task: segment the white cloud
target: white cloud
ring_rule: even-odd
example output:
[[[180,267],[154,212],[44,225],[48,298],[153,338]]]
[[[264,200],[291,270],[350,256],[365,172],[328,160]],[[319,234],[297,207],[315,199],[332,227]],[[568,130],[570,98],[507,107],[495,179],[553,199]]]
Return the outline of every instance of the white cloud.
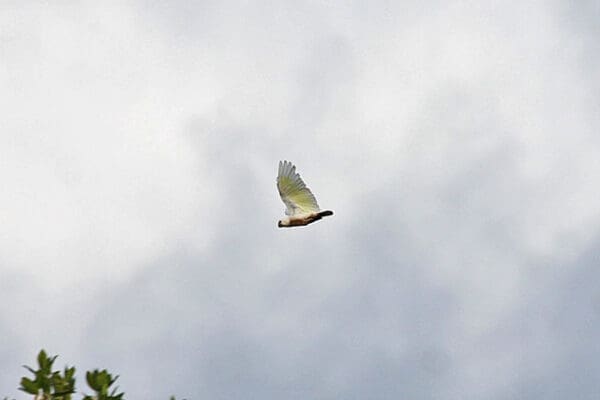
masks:
[[[210,80],[197,71],[193,58],[181,57],[174,61],[164,46],[151,32],[141,30],[132,11],[126,7],[73,8],[40,6],[38,11],[3,14],[8,26],[3,32],[5,93],[3,97],[2,174],[6,195],[2,197],[3,224],[7,230],[1,245],[7,267],[31,272],[45,286],[61,288],[73,283],[96,278],[123,279],[172,246],[180,233],[190,228],[189,219],[206,215],[206,210],[213,200],[210,192],[199,195],[202,178],[201,162],[190,148],[189,139],[183,134],[186,118],[211,108],[215,101]],[[198,241],[209,241],[208,237],[198,237]]]

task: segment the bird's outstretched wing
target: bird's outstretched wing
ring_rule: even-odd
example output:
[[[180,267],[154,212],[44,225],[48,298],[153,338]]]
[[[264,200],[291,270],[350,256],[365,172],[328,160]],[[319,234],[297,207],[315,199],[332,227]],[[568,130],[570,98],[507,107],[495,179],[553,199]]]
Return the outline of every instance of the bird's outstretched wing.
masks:
[[[300,176],[296,171],[296,167],[289,161],[280,161],[277,180],[277,185],[280,196],[286,206],[286,215],[292,216],[305,213],[318,212],[320,209],[314,196],[302,180]]]

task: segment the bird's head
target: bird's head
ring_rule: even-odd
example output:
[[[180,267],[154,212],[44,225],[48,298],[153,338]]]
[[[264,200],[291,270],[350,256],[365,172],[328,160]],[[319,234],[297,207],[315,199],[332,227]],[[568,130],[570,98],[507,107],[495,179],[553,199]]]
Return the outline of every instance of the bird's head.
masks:
[[[290,227],[291,225],[289,218],[286,217],[278,221],[278,226],[279,228],[286,227]]]

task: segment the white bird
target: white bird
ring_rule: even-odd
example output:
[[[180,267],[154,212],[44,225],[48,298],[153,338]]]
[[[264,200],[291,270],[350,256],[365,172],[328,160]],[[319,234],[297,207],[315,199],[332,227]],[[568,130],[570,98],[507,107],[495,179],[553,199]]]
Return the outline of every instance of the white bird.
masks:
[[[327,210],[321,211],[314,196],[310,190],[302,180],[300,176],[296,171],[296,167],[290,161],[280,161],[279,165],[277,181],[277,187],[281,198],[286,206],[285,217],[278,221],[278,227],[285,227],[304,226],[321,219],[326,216],[333,215],[333,211]]]

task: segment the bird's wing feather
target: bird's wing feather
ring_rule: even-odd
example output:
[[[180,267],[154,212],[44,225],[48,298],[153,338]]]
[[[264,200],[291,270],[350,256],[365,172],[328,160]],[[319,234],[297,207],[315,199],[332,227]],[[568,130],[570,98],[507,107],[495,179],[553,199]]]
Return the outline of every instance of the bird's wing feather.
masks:
[[[290,161],[280,161],[277,180],[277,185],[280,196],[286,206],[286,215],[295,215],[305,213],[316,212],[320,211],[317,201],[312,193],[302,180],[295,167]]]

